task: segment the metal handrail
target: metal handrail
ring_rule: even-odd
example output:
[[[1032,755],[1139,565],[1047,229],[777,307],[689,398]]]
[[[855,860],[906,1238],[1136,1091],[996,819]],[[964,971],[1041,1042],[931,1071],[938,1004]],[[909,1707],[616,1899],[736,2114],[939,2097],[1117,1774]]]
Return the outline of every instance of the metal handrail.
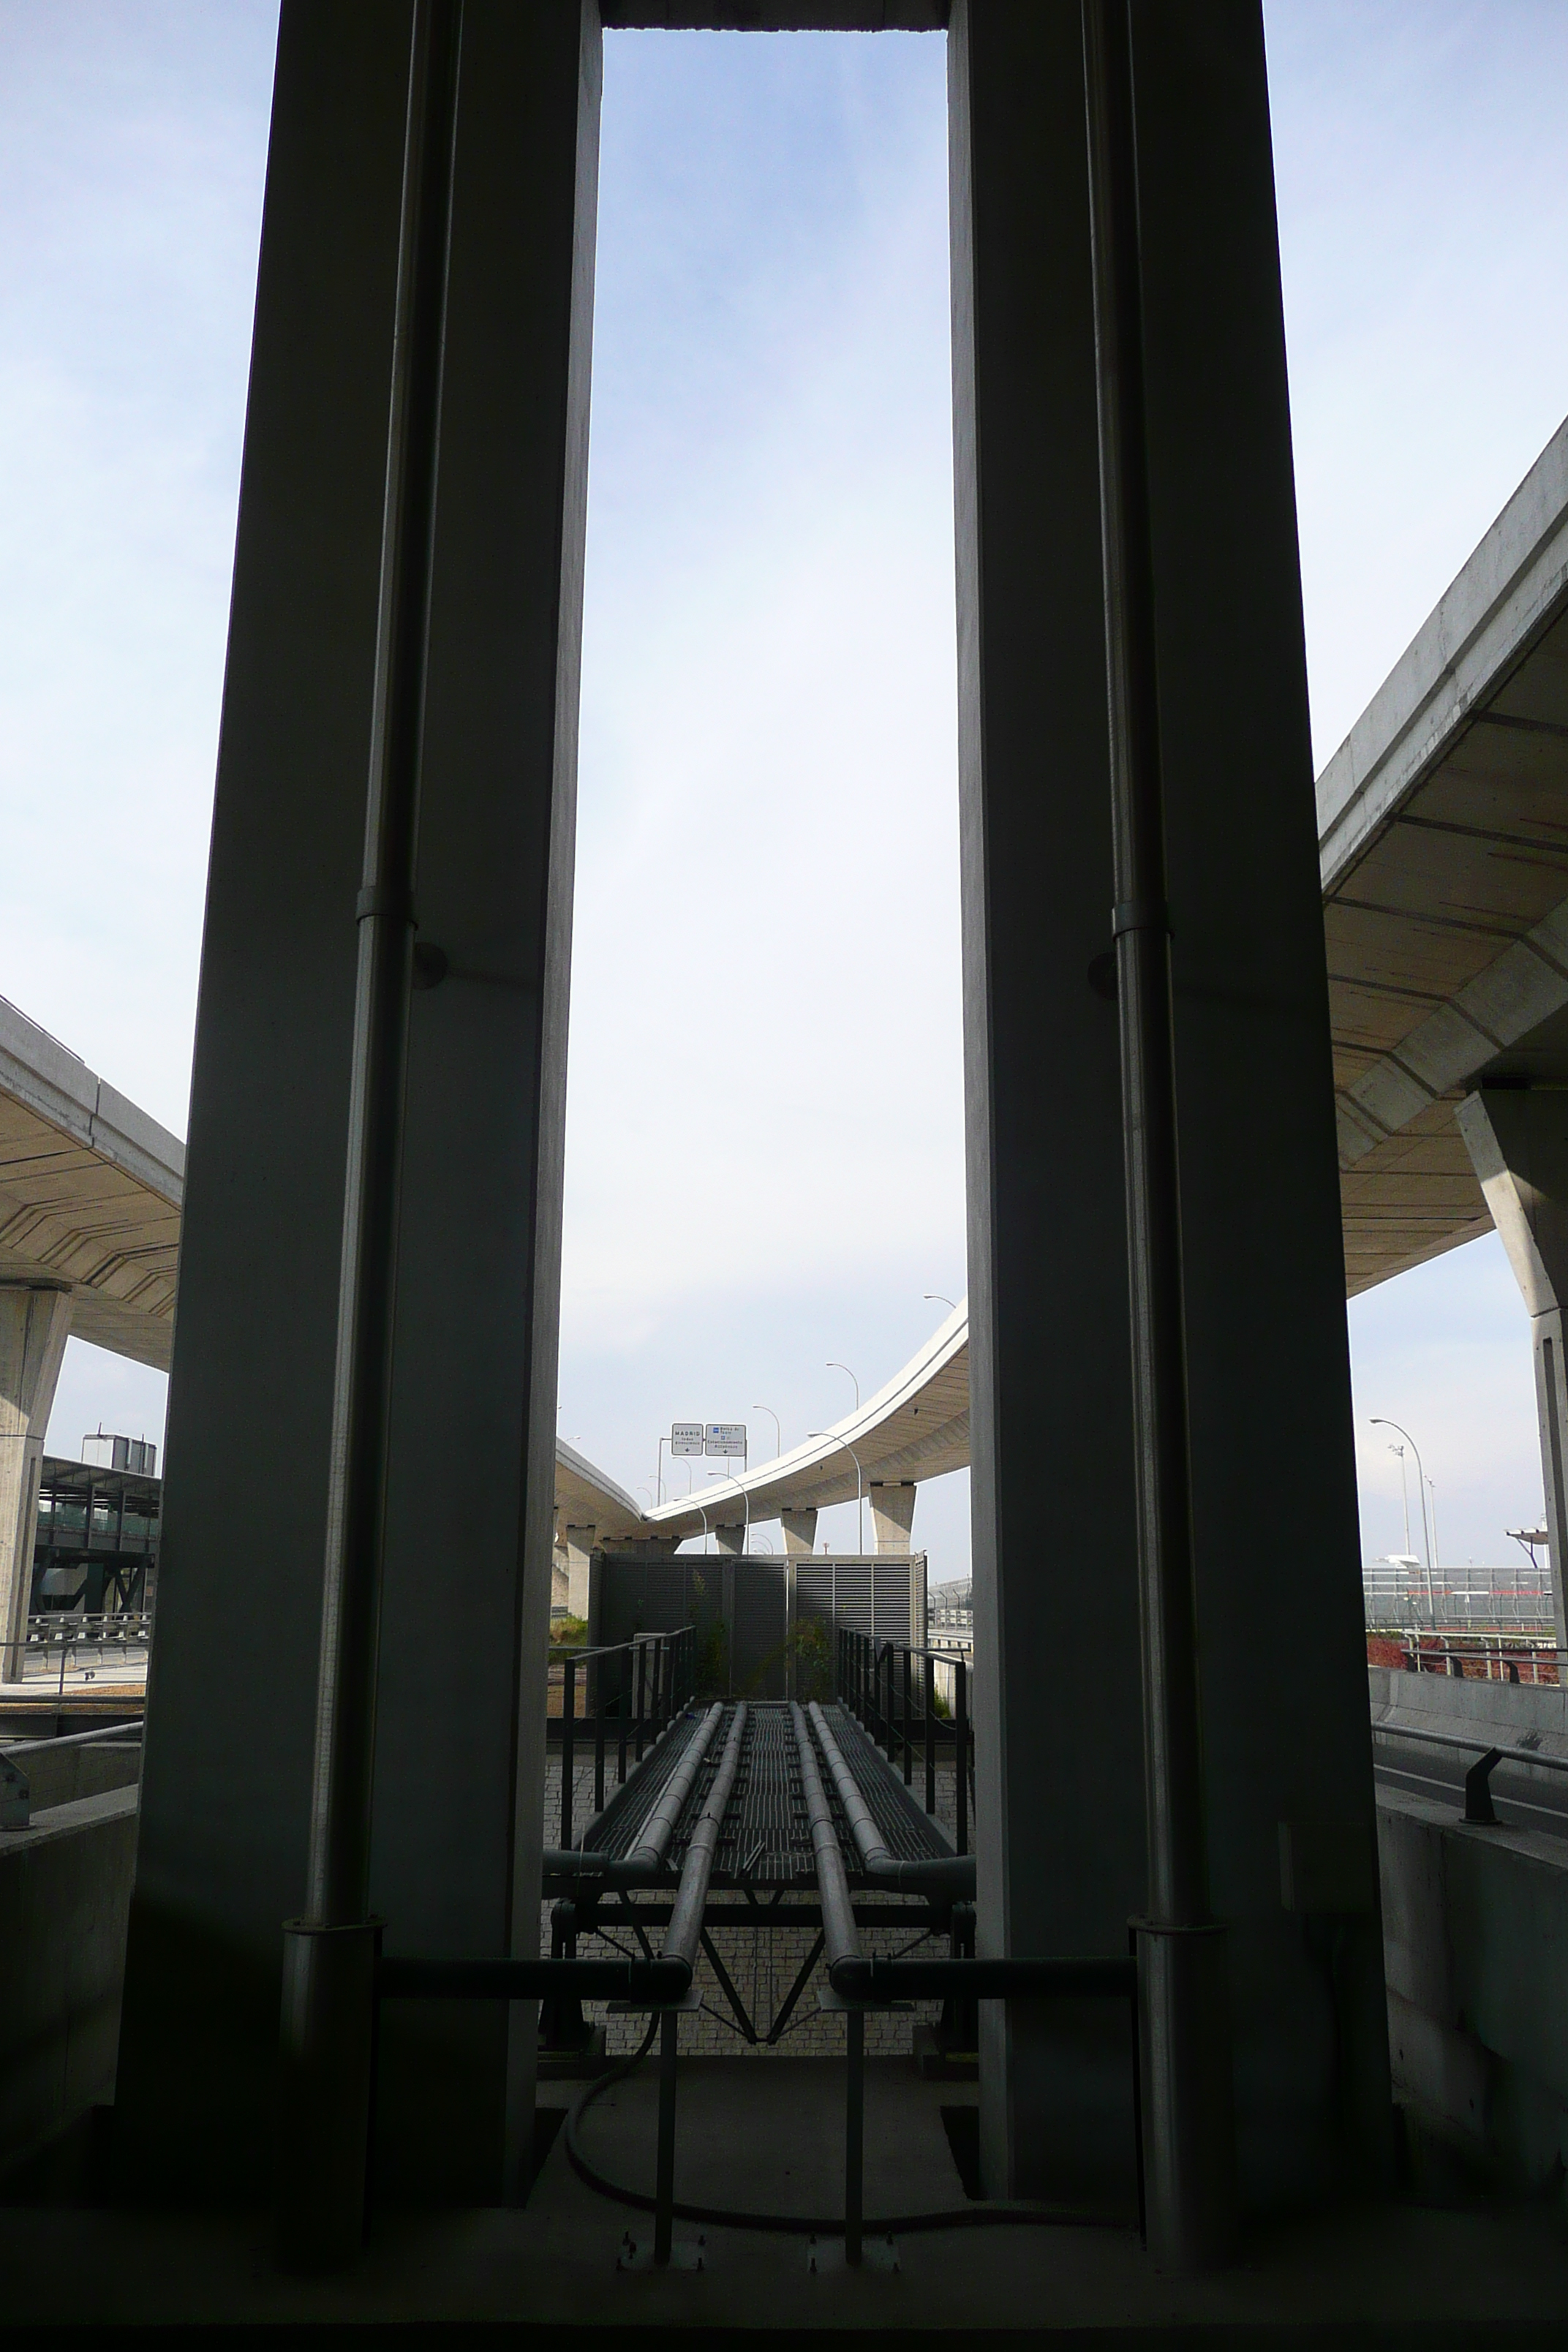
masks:
[[[636,1670],[623,1676],[616,1698],[617,1781],[625,1783],[629,1743],[640,1766],[650,1735],[656,1742],[696,1694],[696,1626],[689,1625],[664,1632],[639,1633],[625,1643],[557,1652],[563,1671],[560,1744],[562,1781],[561,1850],[573,1848],[574,1760],[576,1724],[576,1675],[579,1664],[588,1669],[595,1750],[595,1816],[604,1811],[606,1719],[603,1702],[603,1659],[625,1655]]]
[[[594,1645],[551,1643],[549,1646],[552,1658],[572,1657],[579,1663],[634,1648],[640,1643],[652,1643],[673,1637],[672,1633],[642,1630],[622,1643]],[[695,1628],[673,1629],[679,1633],[691,1631]]]
[[[886,1640],[842,1625],[838,1629],[837,1689],[838,1697],[895,1763],[901,1758],[903,1783],[911,1785],[916,1725],[918,1719],[924,1773],[924,1804],[928,1815],[936,1812],[935,1775],[937,1748],[942,1742],[934,1704],[934,1664],[951,1664],[953,1674],[952,1741],[955,1752],[955,1851],[962,1856],[969,1851],[970,1776],[973,1756],[968,1681],[973,1671],[973,1660],[962,1653]],[[924,1664],[918,1711],[910,1663],[918,1656]],[[895,1658],[902,1661],[901,1677],[895,1675]],[[901,1706],[894,1685],[901,1680]]]
[[[55,1738],[12,1742],[0,1746],[0,1831],[22,1831],[31,1827],[31,1781],[17,1759],[47,1751],[130,1738],[140,1745],[142,1724],[139,1719]]]
[[[1470,1824],[1499,1825],[1489,1785],[1490,1772],[1500,1763],[1521,1763],[1568,1773],[1568,1759],[1514,1746],[1500,1747],[1479,1738],[1379,1722],[1371,1727],[1374,1738],[1406,1740],[1478,1753],[1478,1761],[1465,1776],[1465,1803],[1462,1818]]]
[[[47,1749],[51,1753],[89,1744],[132,1741],[140,1744],[144,1724],[140,1717],[123,1722],[50,1738],[8,1742],[0,1747],[0,1755],[12,1758]]]

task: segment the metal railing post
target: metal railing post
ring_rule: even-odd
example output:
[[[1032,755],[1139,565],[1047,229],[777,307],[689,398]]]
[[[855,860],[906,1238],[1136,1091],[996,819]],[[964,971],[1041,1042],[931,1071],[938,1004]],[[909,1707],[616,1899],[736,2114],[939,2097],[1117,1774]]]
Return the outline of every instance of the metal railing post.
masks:
[[[572,1847],[574,1749],[574,1718],[575,1701],[575,1659],[569,1654],[563,1661],[563,1702],[561,1845],[564,1851]]]
[[[636,1649],[636,1717],[635,1762],[640,1764],[644,1755],[646,1726],[647,1672],[647,1643],[639,1639]]]
[[[661,2016],[656,2175],[656,2200],[654,2261],[658,2267],[668,2267],[672,2252],[674,2172],[679,2011],[666,2008]]]
[[[605,1741],[604,1680],[602,1664],[596,1658],[592,1666],[591,1685],[595,1735],[595,1814],[603,1811],[605,1801]]]
[[[964,1661],[960,1657],[955,1660],[954,1686],[955,1757],[956,1762],[956,1850],[961,1855],[968,1852],[968,1793],[967,1763],[968,1738],[967,1669]]]
[[[906,1788],[911,1783],[912,1754],[910,1726],[912,1708],[912,1661],[910,1650],[906,1648],[903,1653],[902,1721],[902,1776]]]
[[[630,1654],[623,1650],[617,1677],[616,1710],[617,1728],[617,1782],[624,1785],[626,1775],[627,1725],[630,1692]]]
[[[922,1660],[923,1666],[925,1809],[929,1816],[935,1813],[935,1759],[933,1742],[934,1722],[934,1662],[928,1654]]]
[[[858,2267],[862,2258],[864,2124],[864,2011],[854,2007],[847,2012],[847,2073],[845,2214],[845,2257],[847,2264]]]

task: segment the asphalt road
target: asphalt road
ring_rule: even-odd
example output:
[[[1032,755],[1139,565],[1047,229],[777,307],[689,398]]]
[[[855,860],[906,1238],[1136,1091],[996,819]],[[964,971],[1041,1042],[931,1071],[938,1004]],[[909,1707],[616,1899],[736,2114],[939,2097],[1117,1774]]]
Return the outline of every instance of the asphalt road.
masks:
[[[1481,1752],[1479,1748],[1473,1755],[1373,1732],[1374,1774],[1377,1784],[1436,1801],[1452,1801],[1456,1811],[1463,1811],[1464,1772]],[[1568,1839],[1568,1771],[1534,1777],[1504,1762],[1494,1768],[1489,1782],[1500,1823]]]

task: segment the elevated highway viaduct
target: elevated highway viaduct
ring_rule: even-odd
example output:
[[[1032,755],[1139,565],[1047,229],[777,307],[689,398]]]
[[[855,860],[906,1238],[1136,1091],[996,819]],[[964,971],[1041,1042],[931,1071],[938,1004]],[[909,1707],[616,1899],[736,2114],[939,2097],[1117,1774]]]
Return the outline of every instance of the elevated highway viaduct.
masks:
[[[1552,438],[1317,781],[1317,806],[1332,1026],[1346,1287],[1352,1297],[1497,1224],[1520,1278],[1534,1328],[1547,1506],[1555,1573],[1568,1523],[1561,1302],[1568,1292],[1568,423]],[[13,1007],[0,1004],[0,1363],[28,1460],[41,1444],[68,1331],[165,1370],[171,1360],[184,1146]],[[778,1521],[786,1551],[811,1550],[819,1510],[858,1499],[868,1508],[879,1549],[908,1549],[919,1483],[970,1463],[969,1320],[965,1301],[876,1395],[829,1430],[693,1502],[674,1498],[650,1509],[570,1444],[557,1444],[556,1537],[579,1577],[594,1544],[673,1546],[712,1530],[721,1550],[741,1550],[751,1527]],[[11,1564],[29,1557],[25,1455],[11,1447],[0,1496],[0,1581],[9,1642],[19,1587]]]

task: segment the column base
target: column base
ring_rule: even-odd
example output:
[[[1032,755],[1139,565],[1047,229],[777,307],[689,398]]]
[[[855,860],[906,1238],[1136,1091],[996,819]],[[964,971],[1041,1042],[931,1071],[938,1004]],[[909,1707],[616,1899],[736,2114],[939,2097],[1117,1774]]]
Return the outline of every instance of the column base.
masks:
[[[289,2272],[321,2273],[342,2268],[358,2255],[363,2241],[375,2033],[375,1977],[382,1931],[380,1920],[327,1928],[297,1920],[285,1923],[280,2058],[281,2089],[275,2190],[278,2260]]]
[[[1144,2227],[1149,2253],[1160,2266],[1185,2274],[1222,2267],[1230,2257],[1236,2242],[1237,2195],[1234,2100],[1225,1931],[1217,1925],[1174,1928],[1139,1919],[1133,1923],[1137,1948],[1140,2099]]]

